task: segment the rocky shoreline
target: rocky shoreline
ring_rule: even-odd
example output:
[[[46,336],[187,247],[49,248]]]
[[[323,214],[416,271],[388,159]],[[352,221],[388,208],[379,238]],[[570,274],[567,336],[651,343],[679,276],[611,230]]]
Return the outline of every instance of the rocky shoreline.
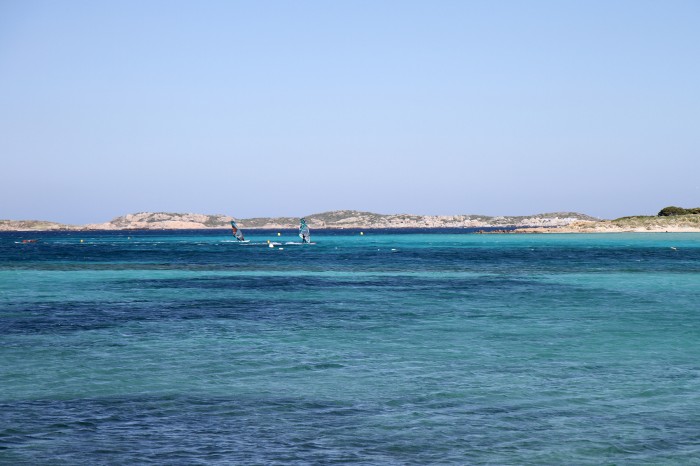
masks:
[[[391,228],[484,228],[483,233],[495,234],[502,233],[599,233],[634,232],[700,232],[700,215],[683,215],[664,217],[626,217],[614,220],[601,220],[583,214],[570,212],[540,214],[529,216],[495,216],[473,215],[427,216],[404,214],[384,214],[347,210],[342,210],[309,215],[305,217],[310,228],[315,229],[368,229]],[[228,228],[233,217],[221,214],[212,215],[191,213],[142,212],[121,216],[104,223],[81,225],[70,225],[53,222],[34,220],[0,220],[0,231],[64,231],[215,229]],[[293,229],[298,227],[299,217],[235,219],[241,229]]]
[[[346,229],[359,228],[363,229],[384,228],[437,228],[554,227],[565,226],[573,222],[593,218],[586,215],[575,213],[551,213],[528,216],[495,217],[479,215],[429,216],[403,214],[384,214],[347,210],[305,215],[309,228],[318,229]],[[0,231],[100,230],[216,229],[228,228],[233,217],[220,214],[212,215],[189,213],[142,212],[118,217],[108,222],[95,224],[79,225],[70,225],[44,221],[30,221],[0,220]],[[290,229],[297,228],[299,224],[299,217],[276,217],[272,218],[261,218],[235,219],[241,229]]]
[[[693,215],[689,216],[663,217],[629,217],[612,220],[605,220],[594,222],[582,221],[574,222],[566,226],[555,228],[522,228],[517,230],[518,233],[645,233],[643,232],[693,233],[700,232],[700,215]]]

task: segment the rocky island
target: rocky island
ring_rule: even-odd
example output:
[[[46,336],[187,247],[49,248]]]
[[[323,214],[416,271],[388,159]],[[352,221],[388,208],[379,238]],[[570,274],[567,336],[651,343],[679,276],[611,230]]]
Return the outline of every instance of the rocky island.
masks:
[[[563,227],[579,221],[597,221],[592,217],[574,212],[540,214],[529,216],[495,216],[475,215],[429,216],[405,214],[382,214],[351,210],[336,211],[305,215],[308,225],[316,230],[326,228],[333,229],[356,228],[366,229],[381,228],[490,228],[494,227],[513,228],[523,227],[552,228]],[[170,229],[215,229],[228,228],[233,217],[221,214],[213,215],[190,213],[141,212],[118,217],[104,223],[81,225],[70,225],[38,220],[0,220],[0,231],[99,230]],[[292,229],[298,227],[300,217],[280,217],[264,218],[236,218],[238,225],[245,229]]]
[[[666,208],[656,216],[645,216],[625,217],[613,220],[602,220],[583,214],[572,212],[545,213],[528,216],[502,216],[468,215],[439,216],[402,214],[382,214],[351,210],[342,210],[306,215],[308,226],[314,229],[430,228],[493,228],[506,229],[512,233],[587,233],[610,232],[700,232],[700,215],[692,209],[670,210]],[[233,217],[222,214],[213,215],[192,213],[141,212],[121,216],[104,223],[81,225],[71,225],[39,220],[0,220],[0,231],[104,230],[209,229],[228,228]],[[298,229],[299,217],[262,217],[258,218],[235,218],[242,229]]]

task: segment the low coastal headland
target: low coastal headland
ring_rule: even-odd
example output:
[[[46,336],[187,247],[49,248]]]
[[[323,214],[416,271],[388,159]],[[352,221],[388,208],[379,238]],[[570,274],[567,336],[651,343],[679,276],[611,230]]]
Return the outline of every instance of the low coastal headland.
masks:
[[[612,220],[586,221],[581,221],[573,222],[569,225],[553,228],[520,228],[515,231],[518,233],[611,233],[634,232],[700,232],[700,215],[686,215],[670,217],[640,216],[625,217]]]
[[[577,221],[596,221],[593,217],[576,213],[552,213],[523,216],[496,217],[480,215],[430,216],[403,214],[381,214],[349,210],[341,210],[307,215],[305,217],[310,228],[317,229],[330,229],[359,228],[366,229],[389,228],[471,228],[558,227],[565,226]],[[235,220],[241,229],[293,229],[299,227],[299,217],[281,217],[235,218],[222,214],[213,215],[186,213],[143,212],[121,216],[105,223],[81,225],[69,225],[45,221],[31,220],[0,220],[0,230],[21,230],[38,231],[61,230],[123,230],[146,229],[218,229],[230,227],[230,221]]]
[[[700,232],[700,213],[690,213],[692,209],[666,215],[626,217],[613,220],[602,220],[583,214],[572,212],[545,213],[528,216],[496,216],[474,215],[430,216],[403,214],[381,214],[349,210],[344,210],[305,215],[309,228],[318,229],[438,228],[498,228],[497,232],[520,233],[587,233],[612,232]],[[56,231],[192,229],[215,229],[228,228],[233,217],[219,214],[215,215],[188,213],[143,212],[121,216],[105,223],[81,225],[71,225],[39,220],[0,220],[0,231]],[[293,229],[298,227],[299,217],[259,218],[235,219],[241,229]]]

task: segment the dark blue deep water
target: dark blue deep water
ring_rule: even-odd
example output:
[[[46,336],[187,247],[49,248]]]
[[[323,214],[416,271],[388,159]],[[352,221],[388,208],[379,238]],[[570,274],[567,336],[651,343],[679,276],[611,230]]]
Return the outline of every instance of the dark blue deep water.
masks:
[[[227,231],[0,233],[0,464],[417,464],[700,464],[700,234],[496,235],[467,234],[462,231],[415,232],[314,231],[315,245],[283,244],[297,239],[292,232],[246,232],[251,243],[237,245]],[[267,240],[279,241],[283,246],[268,248]]]

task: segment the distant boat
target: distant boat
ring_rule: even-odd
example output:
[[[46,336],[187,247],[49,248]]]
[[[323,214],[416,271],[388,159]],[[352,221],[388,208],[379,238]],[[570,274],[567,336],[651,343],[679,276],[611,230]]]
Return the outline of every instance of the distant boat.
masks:
[[[299,235],[299,236],[302,240],[302,243],[306,244],[310,243],[310,231],[306,223],[305,217],[300,220]]]
[[[231,222],[232,232],[233,236],[239,241],[246,241],[242,232],[237,226],[236,222],[232,220]]]

